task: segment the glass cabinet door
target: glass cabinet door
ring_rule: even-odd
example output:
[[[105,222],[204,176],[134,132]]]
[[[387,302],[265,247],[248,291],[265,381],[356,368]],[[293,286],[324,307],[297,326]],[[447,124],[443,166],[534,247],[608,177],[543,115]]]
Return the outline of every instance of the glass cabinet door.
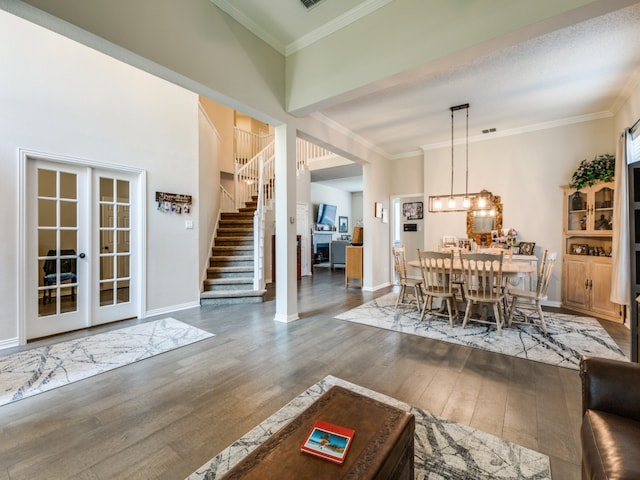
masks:
[[[576,191],[568,196],[567,209],[568,207],[567,218],[567,225],[566,227],[568,231],[579,231],[586,230],[587,226],[587,218],[588,214],[587,203],[587,194],[582,191]]]
[[[601,187],[594,187],[593,222],[593,230],[598,231],[612,231],[613,229],[612,221],[613,217],[613,189],[606,186]]]

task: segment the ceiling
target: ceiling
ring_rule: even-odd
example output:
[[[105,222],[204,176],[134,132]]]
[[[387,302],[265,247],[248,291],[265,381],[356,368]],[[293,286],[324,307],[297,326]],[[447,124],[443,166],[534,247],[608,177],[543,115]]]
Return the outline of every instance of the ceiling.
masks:
[[[314,113],[316,118],[342,127],[390,159],[421,155],[424,150],[451,144],[451,106],[469,102],[469,136],[471,142],[541,128],[614,115],[633,89],[640,88],[640,1],[629,7],[573,25],[475,59],[471,62],[418,81],[407,82],[340,103]],[[217,5],[274,47],[286,55],[385,5],[394,0],[323,0],[308,12],[299,0],[211,0]],[[456,115],[456,135],[464,135],[463,112]],[[495,129],[495,133],[483,134],[484,129]]]

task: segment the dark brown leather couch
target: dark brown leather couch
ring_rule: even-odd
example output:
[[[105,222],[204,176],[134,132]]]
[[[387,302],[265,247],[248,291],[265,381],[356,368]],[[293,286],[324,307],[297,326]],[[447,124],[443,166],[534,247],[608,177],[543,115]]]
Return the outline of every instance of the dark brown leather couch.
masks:
[[[582,382],[582,402],[583,418],[581,428],[582,458],[582,479],[635,480],[640,479],[640,364],[593,357],[582,357],[580,371]]]

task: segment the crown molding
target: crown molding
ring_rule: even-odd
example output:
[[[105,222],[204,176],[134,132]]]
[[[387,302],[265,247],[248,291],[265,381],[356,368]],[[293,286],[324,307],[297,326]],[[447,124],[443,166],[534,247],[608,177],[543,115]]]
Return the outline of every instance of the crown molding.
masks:
[[[615,115],[610,111],[603,111],[590,114],[575,116],[552,121],[539,123],[521,127],[499,131],[489,134],[482,134],[469,137],[468,142],[473,143],[532,132],[542,130],[560,127],[584,122],[613,117]],[[420,147],[423,152],[452,146],[450,141],[436,143],[423,145]],[[464,144],[466,139],[460,139],[454,142],[454,145]]]
[[[209,0],[215,5],[262,40],[268,44],[281,54],[285,56],[285,45],[247,16],[227,0]]]
[[[356,21],[385,6],[395,0],[368,0],[320,27],[295,40],[286,46],[285,51],[285,56],[290,55],[330,35]]]
[[[283,55],[287,56],[300,50],[341,29],[390,3],[395,0],[368,0],[332,20],[324,25],[285,45],[269,32],[260,26],[232,4],[231,0],[209,0],[215,5],[230,16],[239,23]]]

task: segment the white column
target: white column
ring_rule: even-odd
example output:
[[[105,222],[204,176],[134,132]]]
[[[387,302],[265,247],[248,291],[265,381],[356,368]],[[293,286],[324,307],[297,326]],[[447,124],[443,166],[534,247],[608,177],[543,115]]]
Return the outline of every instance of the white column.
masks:
[[[285,124],[275,128],[275,171],[276,183],[275,187],[276,197],[276,268],[276,311],[274,320],[281,322],[290,322],[298,319],[297,300],[296,253],[296,131],[293,126]]]

